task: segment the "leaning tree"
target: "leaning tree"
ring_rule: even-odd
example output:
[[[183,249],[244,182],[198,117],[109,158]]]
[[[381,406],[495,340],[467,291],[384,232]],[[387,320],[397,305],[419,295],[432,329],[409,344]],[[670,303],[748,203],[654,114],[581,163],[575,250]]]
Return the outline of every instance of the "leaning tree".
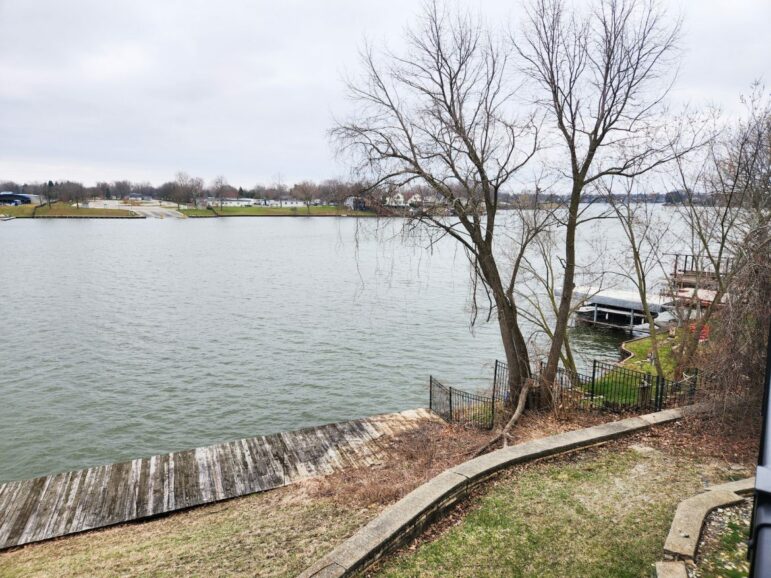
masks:
[[[509,215],[500,214],[500,196],[517,172],[535,155],[538,148],[538,126],[533,117],[518,118],[514,111],[510,64],[504,44],[470,16],[451,13],[434,5],[427,5],[419,25],[406,33],[406,48],[402,53],[378,52],[368,45],[362,53],[363,75],[347,84],[356,111],[349,119],[339,121],[330,134],[341,152],[350,154],[360,175],[368,180],[373,190],[393,190],[418,184],[430,190],[432,198],[412,215],[408,222],[434,234],[429,238],[450,237],[461,245],[472,267],[473,293],[482,286],[497,317],[506,358],[510,368],[509,388],[520,414],[525,401],[530,368],[527,342],[520,324],[514,289],[523,249],[544,226],[549,217],[511,224]],[[502,252],[504,228],[509,251]]]

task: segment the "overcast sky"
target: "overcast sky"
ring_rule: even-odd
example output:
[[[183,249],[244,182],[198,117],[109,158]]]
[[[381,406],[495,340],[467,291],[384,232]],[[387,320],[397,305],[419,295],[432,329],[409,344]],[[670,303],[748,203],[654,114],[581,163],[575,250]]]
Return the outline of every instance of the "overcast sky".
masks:
[[[181,170],[208,180],[224,174],[232,184],[247,187],[263,183],[346,177],[346,167],[335,158],[325,134],[335,115],[345,115],[347,104],[341,79],[357,70],[357,51],[365,38],[398,47],[404,27],[412,21],[421,5],[414,0],[239,1],[65,0],[0,0],[0,178],[24,182],[71,179],[90,184],[124,178],[162,183]],[[717,104],[729,111],[738,111],[738,98],[755,78],[771,83],[771,0],[673,0],[667,3],[671,12],[685,17],[682,69],[672,98],[674,103]],[[517,0],[466,2],[491,22],[516,22]]]

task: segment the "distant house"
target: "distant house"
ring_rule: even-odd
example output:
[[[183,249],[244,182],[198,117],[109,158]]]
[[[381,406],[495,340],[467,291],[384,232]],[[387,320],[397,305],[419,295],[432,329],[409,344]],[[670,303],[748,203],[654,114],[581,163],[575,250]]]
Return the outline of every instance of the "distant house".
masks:
[[[366,210],[367,207],[365,198],[354,196],[348,196],[344,202],[344,206],[350,210],[355,211],[361,211]]]
[[[415,192],[417,193],[408,194],[405,200],[409,206],[413,207],[417,207],[422,205],[423,201],[423,197],[419,192]]]
[[[44,202],[41,196],[37,195],[9,192],[0,192],[0,205],[28,205],[26,204],[40,205]]]
[[[426,194],[422,200],[424,206],[428,206],[447,205],[448,203],[447,199],[443,196],[439,194]]]
[[[250,207],[256,204],[254,199],[248,198],[223,198],[221,202],[223,207]]]
[[[385,205],[391,207],[403,207],[407,206],[405,196],[402,192],[398,192],[385,198]]]

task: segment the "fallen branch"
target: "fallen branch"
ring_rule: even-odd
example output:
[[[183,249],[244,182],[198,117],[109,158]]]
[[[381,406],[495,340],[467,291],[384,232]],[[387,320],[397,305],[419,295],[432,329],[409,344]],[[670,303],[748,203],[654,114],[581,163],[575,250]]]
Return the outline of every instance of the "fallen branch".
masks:
[[[534,381],[528,378],[519,393],[517,406],[512,416],[499,434],[475,452],[473,457],[477,457],[483,454],[500,440],[503,439],[503,448],[508,446],[509,433],[511,429],[517,422],[523,414],[528,394],[530,390],[534,385]]]

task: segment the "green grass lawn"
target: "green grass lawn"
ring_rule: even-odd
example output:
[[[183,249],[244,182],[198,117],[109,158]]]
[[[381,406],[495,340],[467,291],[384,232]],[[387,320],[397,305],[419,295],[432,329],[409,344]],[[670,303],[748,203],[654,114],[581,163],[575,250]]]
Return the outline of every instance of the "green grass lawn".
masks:
[[[51,204],[51,206],[45,205],[38,207],[34,217],[87,217],[91,218],[110,217],[139,217],[130,210],[120,209],[90,208],[72,206],[67,203],[56,202]]]
[[[652,406],[655,402],[658,389],[655,378],[651,378],[651,386],[647,393],[641,390],[642,379],[638,379],[634,376],[625,375],[620,371],[612,370],[597,380],[594,386],[594,396],[596,405],[623,406],[634,407],[638,405],[642,407]]]
[[[628,447],[609,447],[512,471],[491,484],[483,496],[472,501],[464,518],[434,540],[401,552],[386,562],[378,575],[393,577],[411,576],[548,577],[578,576],[604,578],[643,577],[651,575],[653,563],[663,557],[662,547],[678,502],[703,489],[702,476],[721,482],[727,473],[696,460],[650,447],[633,445]]]
[[[212,211],[207,209],[189,208],[187,209],[180,209],[179,211],[183,214],[189,217],[214,217],[218,216]]]
[[[623,361],[621,365],[633,370],[656,375],[657,373],[655,365],[647,360],[647,356],[652,349],[652,337],[641,338],[624,343],[624,347],[634,355]],[[657,336],[657,341],[660,359],[665,378],[669,379],[673,379],[674,372],[676,361],[674,356],[673,349],[677,343],[677,336],[673,339],[668,338],[666,331],[660,331]]]
[[[29,204],[25,205],[14,206],[6,205],[0,206],[0,215],[4,215],[13,216],[19,218],[27,218],[31,217],[34,210],[34,205]]]
[[[67,203],[54,202],[49,208],[48,204],[36,207],[32,205],[6,206],[0,207],[0,214],[10,215],[19,218],[42,217],[40,218],[53,217],[87,217],[91,218],[110,217],[139,217],[131,211],[122,209],[89,208],[73,206]]]

